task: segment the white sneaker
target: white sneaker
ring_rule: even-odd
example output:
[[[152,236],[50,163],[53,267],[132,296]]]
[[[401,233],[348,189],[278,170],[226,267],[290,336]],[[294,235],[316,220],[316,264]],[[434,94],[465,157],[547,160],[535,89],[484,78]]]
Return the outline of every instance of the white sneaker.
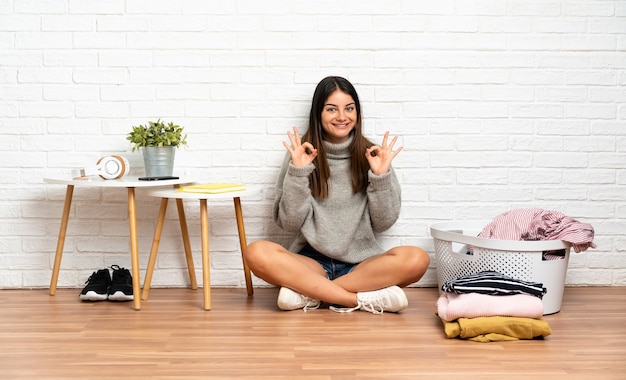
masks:
[[[370,312],[374,314],[381,314],[385,311],[390,312],[398,312],[407,308],[408,306],[408,301],[405,293],[399,286],[391,286],[379,290],[357,293],[357,299],[358,305],[353,308],[343,308],[329,307],[334,311],[344,313],[356,310],[362,310]]]
[[[291,310],[303,309],[305,312],[309,309],[316,309],[320,307],[321,302],[319,301],[294,291],[292,289],[285,287],[281,287],[278,297],[277,302],[278,307],[282,310],[290,311]]]

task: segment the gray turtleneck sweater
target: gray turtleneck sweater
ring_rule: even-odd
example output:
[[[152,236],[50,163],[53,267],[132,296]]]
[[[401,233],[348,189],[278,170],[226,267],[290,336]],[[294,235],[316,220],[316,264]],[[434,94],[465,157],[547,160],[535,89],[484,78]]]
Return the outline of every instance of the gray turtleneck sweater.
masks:
[[[286,156],[276,186],[276,199],[274,203],[274,220],[284,231],[297,233],[296,239],[288,249],[293,252],[298,252],[308,243],[317,251],[331,258],[350,263],[358,263],[385,251],[375,239],[375,233],[385,231],[393,225],[399,216],[401,201],[400,185],[393,170],[379,176],[368,171],[369,184],[365,193],[354,194],[351,182],[349,140],[340,144],[334,144],[324,141],[327,153],[330,170],[329,189],[329,197],[323,200],[313,198],[309,188],[309,176],[314,168],[313,164],[303,167],[297,167],[292,164],[289,153]]]

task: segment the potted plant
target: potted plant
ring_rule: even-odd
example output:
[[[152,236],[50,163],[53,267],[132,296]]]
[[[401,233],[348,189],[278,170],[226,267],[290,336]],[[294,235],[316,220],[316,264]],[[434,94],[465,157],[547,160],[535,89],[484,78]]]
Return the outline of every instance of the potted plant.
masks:
[[[182,145],[187,145],[187,135],[183,132],[184,128],[171,122],[166,124],[159,119],[155,122],[150,120],[146,125],[133,126],[131,132],[128,133],[127,140],[133,144],[132,151],[142,150],[147,177],[170,176],[173,174],[173,166],[175,154],[175,150]]]

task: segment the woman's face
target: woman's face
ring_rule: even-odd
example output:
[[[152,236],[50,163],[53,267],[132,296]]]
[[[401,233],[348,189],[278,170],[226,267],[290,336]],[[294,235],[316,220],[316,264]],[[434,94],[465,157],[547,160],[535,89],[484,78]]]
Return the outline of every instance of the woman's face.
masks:
[[[321,122],[324,132],[324,139],[334,144],[345,142],[349,137],[350,133],[354,127],[357,120],[357,112],[355,102],[351,96],[339,90],[335,90],[326,100],[321,116]]]

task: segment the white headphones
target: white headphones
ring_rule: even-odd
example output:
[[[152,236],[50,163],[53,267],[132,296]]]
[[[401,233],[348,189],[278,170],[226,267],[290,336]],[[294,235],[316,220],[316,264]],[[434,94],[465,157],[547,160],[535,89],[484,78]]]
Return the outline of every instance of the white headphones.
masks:
[[[122,177],[128,174],[130,170],[130,166],[128,161],[125,157],[118,155],[111,155],[109,156],[104,156],[99,159],[96,164],[96,171],[99,176],[104,179],[117,179]]]

